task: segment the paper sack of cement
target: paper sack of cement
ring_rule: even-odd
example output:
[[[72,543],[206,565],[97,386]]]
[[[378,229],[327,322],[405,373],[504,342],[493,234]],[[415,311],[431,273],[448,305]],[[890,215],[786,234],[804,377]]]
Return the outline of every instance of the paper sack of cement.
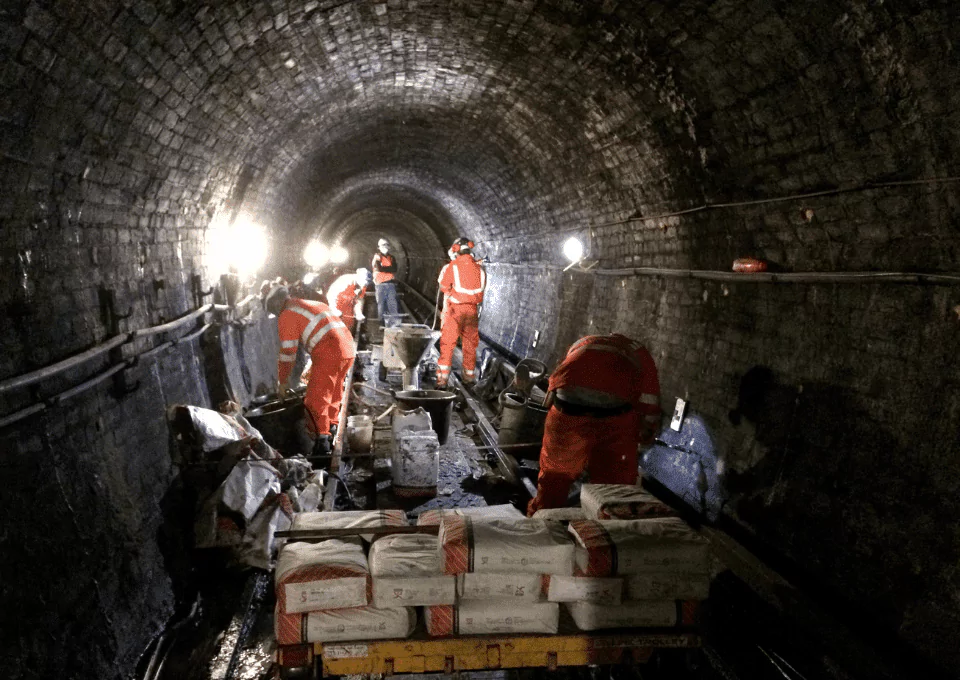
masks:
[[[387,608],[362,607],[358,608],[313,612],[292,617],[277,614],[275,621],[275,631],[277,642],[281,645],[289,645],[309,643],[405,638],[412,632],[416,624],[416,610],[411,607]]]
[[[309,512],[296,514],[290,530],[356,529],[377,528],[404,526],[408,524],[404,510],[389,510],[371,511],[359,510],[351,511]],[[371,534],[361,534],[365,540],[370,541],[375,537]]]
[[[525,515],[510,504],[502,504],[504,505],[464,507],[460,508],[438,509],[426,510],[417,517],[417,525],[439,525],[443,516],[460,516],[469,517],[474,521],[484,521],[498,519],[524,519]]]
[[[641,520],[614,520],[606,521],[582,520],[570,522],[568,531],[576,540],[576,565],[579,575],[597,577],[661,572],[699,574],[709,572],[711,565],[709,542],[679,518],[661,518]]]
[[[519,604],[479,602],[462,602],[455,606],[426,607],[424,611],[427,631],[430,636],[438,637],[456,635],[476,635],[522,633],[557,634],[559,622],[559,605],[555,603]]]
[[[516,573],[573,575],[574,545],[561,523],[530,519],[475,521],[468,516],[447,515],[441,520],[439,536],[442,572],[446,574],[481,573]]]
[[[367,560],[361,542],[358,538],[346,539],[331,539],[315,543],[296,542],[288,544],[280,551],[275,576],[275,589],[279,613],[284,614],[293,614],[319,610],[357,607],[367,605],[370,600],[370,578]]]
[[[586,602],[577,602],[566,605],[575,623],[580,630],[589,631],[613,628],[642,627],[671,627],[695,624],[696,604],[679,601],[642,601],[626,602],[617,606],[609,606]]]
[[[638,519],[656,517],[676,516],[676,511],[637,485],[591,484],[583,484],[581,491],[581,507],[587,519],[605,520],[610,519]]]

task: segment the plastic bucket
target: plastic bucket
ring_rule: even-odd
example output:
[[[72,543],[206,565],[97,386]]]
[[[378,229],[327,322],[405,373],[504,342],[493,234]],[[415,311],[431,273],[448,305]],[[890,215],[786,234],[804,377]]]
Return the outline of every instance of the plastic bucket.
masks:
[[[413,410],[417,408],[422,408],[430,414],[433,429],[436,433],[440,444],[445,444],[447,440],[454,402],[456,398],[455,394],[439,390],[406,390],[396,392],[395,397],[399,407],[406,410]]]
[[[373,434],[373,421],[371,416],[364,415],[348,416],[347,423],[346,434],[350,452],[357,453],[369,452],[372,448]]]
[[[267,443],[278,450],[286,456],[302,453],[299,437],[297,433],[306,416],[302,398],[288,399],[283,402],[277,401],[270,402],[249,411],[243,416],[259,431]]]

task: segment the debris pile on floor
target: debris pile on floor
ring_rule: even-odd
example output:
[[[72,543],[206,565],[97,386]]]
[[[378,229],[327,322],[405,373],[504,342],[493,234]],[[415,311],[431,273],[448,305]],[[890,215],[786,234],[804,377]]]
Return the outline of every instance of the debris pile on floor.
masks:
[[[317,510],[323,498],[323,471],[315,471],[303,456],[283,458],[240,413],[240,407],[228,401],[219,411],[193,406],[174,406],[169,415],[178,443],[179,455],[190,468],[199,499],[194,526],[195,548],[229,548],[235,561],[258,568],[271,569],[276,552],[275,532],[289,528],[295,513]]]

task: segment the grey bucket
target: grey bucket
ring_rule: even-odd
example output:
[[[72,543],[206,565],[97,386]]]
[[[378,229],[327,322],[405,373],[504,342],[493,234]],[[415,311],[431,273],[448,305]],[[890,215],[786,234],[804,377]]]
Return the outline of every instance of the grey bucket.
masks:
[[[499,401],[502,411],[498,439],[499,445],[532,444],[528,446],[507,449],[506,453],[525,458],[537,458],[540,452],[547,409],[541,405],[532,403],[522,395],[505,391],[500,394]]]

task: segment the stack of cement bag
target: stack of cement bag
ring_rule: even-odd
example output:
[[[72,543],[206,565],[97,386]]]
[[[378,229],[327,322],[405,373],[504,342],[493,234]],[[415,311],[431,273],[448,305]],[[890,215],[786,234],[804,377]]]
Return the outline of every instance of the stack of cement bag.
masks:
[[[573,520],[568,529],[576,541],[576,572],[579,578],[604,582],[612,579],[622,581],[622,603],[615,605],[581,601],[568,606],[576,625],[583,630],[626,627],[664,627],[692,624],[697,601],[707,598],[710,583],[711,561],[708,542],[677,517],[636,520]]]
[[[276,569],[275,584],[277,603],[275,613],[275,630],[278,643],[284,645],[319,642],[404,638],[412,632],[416,623],[416,612],[413,607],[404,605],[378,606],[374,596],[374,588],[366,544],[373,536],[366,536],[323,540],[319,542],[289,542],[281,548]],[[343,528],[375,528],[407,525],[405,514],[399,510],[378,511],[330,512],[303,513],[295,516],[291,530],[317,530]],[[382,557],[376,559],[377,564],[384,562]]]
[[[439,535],[440,565],[442,572],[457,578],[457,601],[455,605],[426,607],[425,614],[427,633],[433,636],[516,633],[555,634],[559,623],[559,604],[545,600],[543,585],[547,576],[572,576],[574,564],[574,545],[561,523],[532,519],[484,519],[464,514],[449,513],[441,517]]]

